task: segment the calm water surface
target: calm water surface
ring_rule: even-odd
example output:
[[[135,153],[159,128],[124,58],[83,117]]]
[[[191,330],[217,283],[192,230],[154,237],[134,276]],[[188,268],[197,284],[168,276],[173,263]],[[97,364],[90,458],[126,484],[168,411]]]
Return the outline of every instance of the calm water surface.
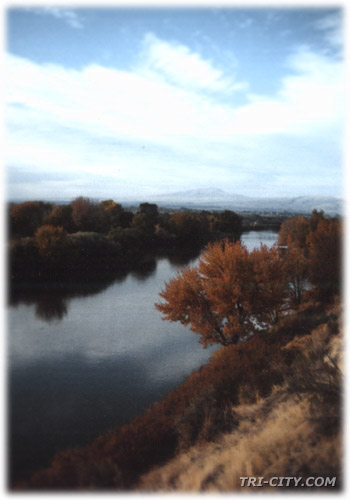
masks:
[[[8,313],[9,389],[9,430],[10,472],[13,481],[25,478],[37,469],[48,464],[54,453],[62,449],[86,444],[105,431],[141,413],[153,402],[160,400],[192,372],[207,361],[217,345],[204,350],[198,342],[198,336],[179,324],[161,321],[161,314],[153,307],[164,284],[186,264],[195,264],[196,258],[176,261],[160,258],[143,269],[107,284],[98,284],[69,288],[52,285],[23,291],[12,298]],[[243,233],[242,240],[250,250],[262,242],[271,246],[276,240],[277,234],[271,231],[255,232]]]

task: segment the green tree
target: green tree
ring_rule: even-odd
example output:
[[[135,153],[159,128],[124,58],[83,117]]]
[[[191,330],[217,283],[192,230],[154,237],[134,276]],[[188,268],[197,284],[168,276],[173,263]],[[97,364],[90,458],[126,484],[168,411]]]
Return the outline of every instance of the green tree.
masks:
[[[122,227],[123,223],[123,214],[124,210],[121,204],[117,203],[112,200],[106,200],[101,202],[100,202],[99,206],[100,210],[100,225],[104,232],[108,232],[113,228]]]
[[[169,231],[176,236],[178,242],[182,245],[200,245],[205,240],[207,231],[206,218],[187,212],[174,212],[171,216],[168,222]]]
[[[150,216],[148,214],[144,213],[138,213],[136,214],[135,214],[132,220],[131,225],[132,228],[138,229],[148,234],[150,234],[154,233],[155,225],[154,227],[154,222]]]
[[[151,218],[153,219],[154,223],[154,225],[157,221],[159,216],[158,207],[156,204],[153,204],[145,202],[146,203],[141,203],[139,206],[139,212],[142,213],[146,214]]]
[[[241,235],[242,231],[242,218],[236,213],[232,211],[228,210],[224,210],[224,211],[217,214],[214,222],[213,229],[220,232],[227,234],[231,234],[237,238]]]

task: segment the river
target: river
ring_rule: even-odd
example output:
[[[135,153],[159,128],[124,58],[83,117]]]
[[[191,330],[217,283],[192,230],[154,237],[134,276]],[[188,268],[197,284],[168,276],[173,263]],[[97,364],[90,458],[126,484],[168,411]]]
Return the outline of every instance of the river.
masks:
[[[8,312],[9,443],[10,459],[9,468],[12,482],[27,478],[34,471],[49,464],[54,453],[62,449],[84,445],[114,426],[125,423],[131,418],[141,413],[153,402],[161,400],[167,393],[208,360],[218,346],[203,349],[196,335],[180,324],[161,321],[161,315],[154,307],[165,282],[172,278],[185,265],[195,264],[197,257],[177,259],[159,258],[144,268],[108,283],[69,287],[54,284],[28,289],[11,297]],[[262,242],[270,246],[276,241],[277,234],[271,231],[251,231],[242,235],[242,241],[251,250]]]

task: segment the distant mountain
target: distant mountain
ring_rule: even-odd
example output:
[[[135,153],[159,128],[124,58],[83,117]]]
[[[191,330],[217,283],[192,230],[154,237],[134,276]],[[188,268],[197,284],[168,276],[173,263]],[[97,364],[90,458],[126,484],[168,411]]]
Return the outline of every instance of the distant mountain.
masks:
[[[222,203],[235,201],[239,202],[249,200],[249,197],[241,195],[227,193],[221,189],[215,188],[205,188],[201,189],[194,189],[183,191],[171,193],[163,195],[157,195],[151,199],[156,199],[160,202],[164,201],[165,202],[184,203],[184,202],[193,204],[201,202],[206,203]]]
[[[322,210],[328,215],[341,214],[343,211],[343,201],[339,198],[323,196],[274,197],[269,198],[251,197],[223,191],[225,190],[214,188],[206,188],[202,189],[194,189],[149,197],[149,201],[156,203],[160,206],[175,208],[184,207],[202,209],[229,209],[239,211],[270,211],[304,213],[310,213],[313,209]]]

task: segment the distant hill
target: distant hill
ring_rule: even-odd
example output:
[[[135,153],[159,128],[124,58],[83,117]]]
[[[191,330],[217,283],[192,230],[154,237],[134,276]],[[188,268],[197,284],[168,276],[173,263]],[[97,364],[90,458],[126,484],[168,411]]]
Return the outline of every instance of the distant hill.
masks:
[[[341,214],[343,211],[343,202],[340,198],[324,196],[271,197],[272,198],[251,197],[233,193],[229,193],[217,188],[206,188],[204,189],[194,189],[149,197],[149,201],[156,203],[160,206],[165,206],[171,208],[177,208],[182,207],[206,209],[228,209],[240,211],[264,211],[306,213],[310,213],[313,209],[322,210],[329,215]]]

